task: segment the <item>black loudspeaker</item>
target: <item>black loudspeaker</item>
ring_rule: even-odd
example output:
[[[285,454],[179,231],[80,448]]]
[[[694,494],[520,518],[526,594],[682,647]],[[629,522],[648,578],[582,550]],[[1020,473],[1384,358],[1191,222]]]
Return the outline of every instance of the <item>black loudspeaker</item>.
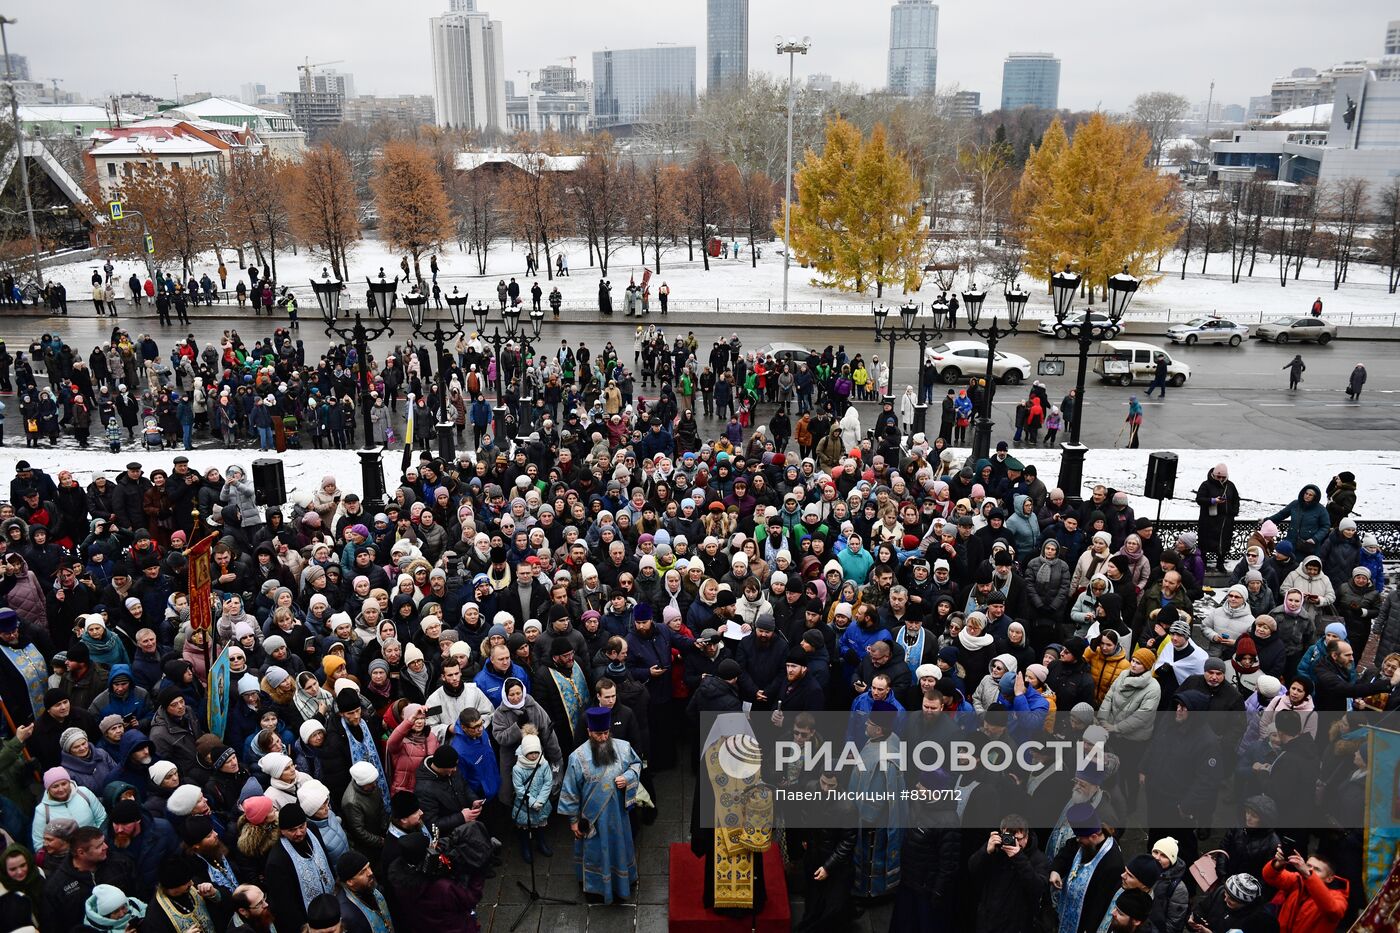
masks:
[[[255,503],[260,506],[280,506],[286,503],[286,488],[282,461],[276,459],[264,458],[255,460],[252,464],[252,474],[255,492]]]
[[[1173,498],[1178,465],[1178,456],[1171,452],[1154,452],[1149,454],[1144,493],[1145,497],[1160,500]]]

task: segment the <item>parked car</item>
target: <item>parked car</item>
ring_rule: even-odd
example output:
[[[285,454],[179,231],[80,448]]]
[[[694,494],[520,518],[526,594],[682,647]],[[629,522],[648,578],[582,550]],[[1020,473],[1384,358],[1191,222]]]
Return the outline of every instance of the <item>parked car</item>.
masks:
[[[931,364],[946,384],[955,384],[962,381],[968,376],[985,375],[988,357],[988,347],[984,342],[969,340],[957,340],[937,345],[930,350]],[[1033,369],[1029,360],[1014,354],[997,351],[992,366],[993,377],[998,381],[1010,385],[1019,385]]]
[[[1128,341],[1106,341],[1100,346],[1104,355],[1096,360],[1094,371],[1103,381],[1128,386],[1137,381],[1150,381],[1155,377],[1156,356],[1165,356],[1168,364],[1168,383],[1175,388],[1184,385],[1190,376],[1190,368],[1186,363],[1175,360],[1164,349],[1150,344]]]
[[[1238,346],[1250,335],[1248,326],[1217,317],[1201,317],[1182,324],[1173,325],[1167,329],[1167,337],[1174,343],[1184,343],[1188,346],[1197,343],[1227,343],[1231,346]]]
[[[1326,344],[1337,336],[1338,326],[1319,317],[1300,316],[1282,318],[1259,325],[1255,330],[1254,337],[1280,344],[1292,341],[1314,341],[1320,344]]]
[[[1071,313],[1063,324],[1058,321],[1053,316],[1040,322],[1038,333],[1045,336],[1052,336],[1059,340],[1068,339],[1072,329],[1080,324],[1084,319],[1085,311]],[[1124,326],[1122,322],[1114,324],[1107,315],[1096,312],[1088,312],[1091,326],[1102,339],[1113,339],[1123,331]]]
[[[761,358],[771,356],[781,363],[788,364],[805,361],[811,354],[811,350],[797,343],[785,342],[771,342],[757,348],[756,352]]]

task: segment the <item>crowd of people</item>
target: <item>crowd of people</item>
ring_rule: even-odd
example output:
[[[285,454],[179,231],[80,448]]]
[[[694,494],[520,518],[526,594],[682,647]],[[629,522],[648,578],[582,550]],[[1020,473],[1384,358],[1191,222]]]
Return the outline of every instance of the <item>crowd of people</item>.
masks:
[[[1390,867],[1362,864],[1366,719],[1400,705],[1400,603],[1377,542],[1350,518],[1359,492],[1350,473],[1311,485],[1234,549],[1241,494],[1225,463],[1201,479],[1199,530],[1164,540],[1121,491],[1097,486],[1082,504],[1046,484],[1006,443],[971,465],[950,448],[956,417],[930,440],[885,402],[867,432],[841,384],[852,363],[838,347],[791,362],[745,354],[737,337],[714,343],[702,364],[696,340],[639,328],[631,363],[657,397],[644,400],[614,345],[501,356],[510,441],[471,414],[496,382],[495,359],[467,338],[454,350],[445,384],[473,444],[453,463],[423,451],[384,501],[367,501],[331,476],[286,507],[260,507],[247,470],[175,457],[172,467],[79,477],[18,461],[0,517],[0,685],[8,736],[0,748],[1,930],[474,931],[485,883],[510,845],[524,862],[553,856],[551,827],[567,828],[583,896],[599,904],[631,899],[648,879],[636,843],[655,813],[681,807],[655,790],[662,771],[692,767],[705,715],[745,711],[797,742],[813,742],[817,713],[850,711],[868,747],[926,736],[982,741],[1034,731],[1107,748],[1102,768],[887,774],[889,782],[959,793],[958,819],[893,820],[893,810],[861,811],[859,829],[824,828],[805,811],[777,812],[783,853],[805,898],[798,930],[844,929],[871,899],[894,899],[892,929],[1326,933],[1357,912]],[[136,410],[188,449],[194,436],[274,447],[354,443],[355,353],[340,345],[312,362],[285,329],[249,347],[231,330],[219,347],[182,340],[166,358],[153,340],[118,330],[86,360],[52,334],[0,370],[0,391],[36,392],[33,361],[43,359],[53,420],[77,432],[85,399],[134,439]],[[423,346],[406,345],[372,366],[378,410],[440,392]],[[188,547],[212,534],[211,614],[190,587]],[[772,769],[775,788],[834,789],[842,773]],[[338,405],[341,419],[322,433],[321,407]],[[1212,581],[1227,593],[1219,605],[1201,598]]]

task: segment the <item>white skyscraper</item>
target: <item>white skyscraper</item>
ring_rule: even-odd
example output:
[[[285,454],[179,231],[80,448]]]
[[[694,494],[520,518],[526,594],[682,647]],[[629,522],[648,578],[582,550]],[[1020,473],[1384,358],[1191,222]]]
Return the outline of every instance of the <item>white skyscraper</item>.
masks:
[[[506,126],[505,77],[502,23],[477,10],[475,0],[451,0],[451,12],[430,19],[436,124],[440,126],[480,129],[502,129]]]
[[[900,0],[891,8],[887,79],[887,88],[892,93],[903,97],[935,92],[937,61],[937,32],[939,7],[930,0]]]
[[[1400,20],[1393,20],[1388,23],[1386,37],[1384,55],[1400,55]]]

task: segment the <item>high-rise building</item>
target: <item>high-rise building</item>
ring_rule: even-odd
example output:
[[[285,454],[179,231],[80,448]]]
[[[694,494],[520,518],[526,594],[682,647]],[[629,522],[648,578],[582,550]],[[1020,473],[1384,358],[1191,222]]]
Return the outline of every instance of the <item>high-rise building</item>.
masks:
[[[475,0],[452,0],[450,12],[430,19],[436,125],[447,127],[500,130],[505,126],[506,98],[502,23],[476,10]]]
[[[8,57],[7,70],[12,70],[12,74],[13,80],[20,81],[26,81],[30,80],[30,71],[27,56],[11,53]],[[1398,24],[1392,23],[1392,30]],[[4,59],[1,55],[0,59]]]
[[[887,87],[890,93],[902,96],[913,96],[933,93],[936,86],[938,6],[929,0],[900,0],[891,8],[887,76]]]
[[[1029,107],[1043,109],[1058,109],[1058,93],[1061,63],[1051,52],[1013,53],[1005,59],[1003,70],[1001,109],[1011,110]]]
[[[348,87],[353,91],[353,79],[351,75],[317,72],[304,68],[300,70],[298,91],[286,94],[290,112],[296,124],[306,132],[307,138],[314,141],[327,131],[339,126],[344,120],[344,113],[347,96],[344,89]]]
[[[354,80],[352,74],[337,72],[333,68],[311,74],[313,90],[322,93],[336,93],[347,99],[356,96],[354,88]]]
[[[576,68],[571,66],[555,65],[541,67],[535,88],[546,93],[569,93],[574,91],[578,82]]]
[[[712,93],[726,88],[743,87],[748,79],[749,0],[707,0],[706,90]]]
[[[599,129],[642,122],[658,104],[666,102],[685,107],[693,106],[696,95],[696,48],[692,46],[660,46],[651,48],[606,50],[593,53],[593,81],[595,126]]]
[[[1400,20],[1393,20],[1388,23],[1386,36],[1384,55],[1400,55]]]
[[[346,98],[343,118],[347,123],[369,125],[384,122],[410,127],[416,127],[433,123],[435,114],[433,98],[429,95],[401,95],[390,97],[366,95]]]

